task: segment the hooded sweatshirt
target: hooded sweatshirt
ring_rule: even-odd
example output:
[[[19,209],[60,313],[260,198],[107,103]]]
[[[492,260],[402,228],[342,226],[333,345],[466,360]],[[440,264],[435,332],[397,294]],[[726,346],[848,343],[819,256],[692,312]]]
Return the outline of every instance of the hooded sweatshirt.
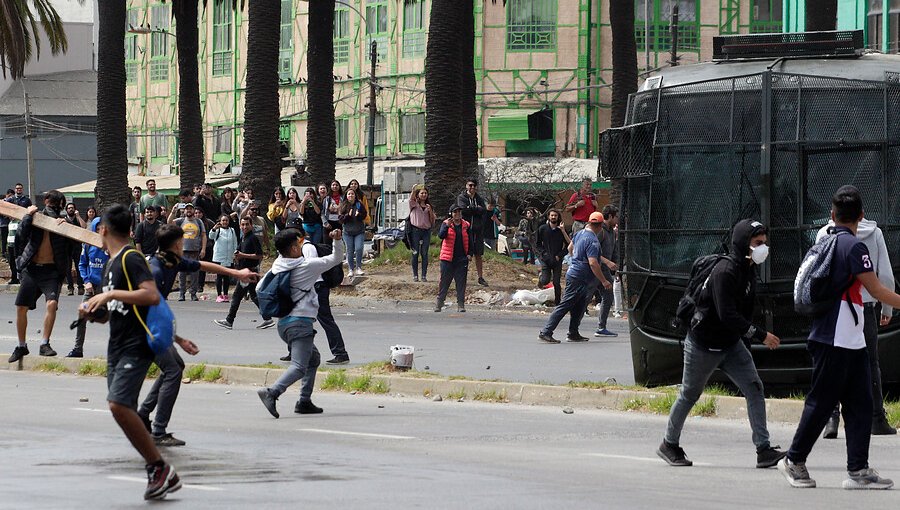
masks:
[[[895,287],[895,279],[883,233],[875,221],[864,219],[858,224],[857,238],[865,244],[869,252],[875,273],[882,284],[892,291]],[[826,235],[829,228],[834,227],[834,222],[830,221],[817,232],[816,242],[818,242]],[[863,287],[862,296],[864,303],[874,303],[878,301]],[[882,315],[888,316],[892,314],[892,307],[886,304],[882,304]]]
[[[102,283],[102,272],[109,258],[109,256],[103,248],[96,247],[85,243],[82,250],[79,260],[78,270],[82,278],[85,283],[91,283],[94,287],[99,289]],[[100,218],[95,218],[91,223],[89,227],[92,232],[97,232],[97,228],[101,220]]]
[[[707,282],[703,285],[697,305],[697,311],[703,318],[696,324],[692,325],[691,336],[703,347],[712,352],[727,349],[739,340],[752,341],[762,341],[767,335],[766,330],[751,323],[754,305],[756,281],[756,265],[750,263],[748,257],[750,253],[750,240],[756,235],[765,232],[765,228],[761,223],[746,219],[738,222],[733,229],[729,256],[717,262]]]
[[[337,265],[342,263],[345,254],[343,241],[334,240],[333,245],[333,253],[327,256],[311,259],[305,257],[289,258],[279,255],[274,262],[271,270],[275,275],[287,271],[292,271],[291,278],[292,299],[296,304],[290,314],[280,320],[290,317],[308,318],[314,320],[318,314],[318,295],[314,288],[315,283],[324,272]],[[258,286],[262,284],[261,278]]]

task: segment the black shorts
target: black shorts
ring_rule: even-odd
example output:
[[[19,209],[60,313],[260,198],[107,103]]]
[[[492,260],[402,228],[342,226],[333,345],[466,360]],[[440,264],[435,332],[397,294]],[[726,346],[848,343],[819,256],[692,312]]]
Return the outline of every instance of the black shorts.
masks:
[[[58,301],[61,287],[64,280],[64,276],[59,274],[55,265],[28,265],[25,270],[20,273],[20,285],[15,302],[15,306],[26,306],[30,310],[35,310],[38,298],[43,294],[47,302],[52,301]]]
[[[484,238],[483,234],[476,234],[474,233],[470,235],[470,243],[472,243],[472,255],[479,256],[483,255],[485,249]]]
[[[107,401],[126,406],[132,409],[137,409],[138,400],[142,385],[152,361],[143,357],[131,355],[124,355],[116,359],[108,360],[107,378],[108,390]]]

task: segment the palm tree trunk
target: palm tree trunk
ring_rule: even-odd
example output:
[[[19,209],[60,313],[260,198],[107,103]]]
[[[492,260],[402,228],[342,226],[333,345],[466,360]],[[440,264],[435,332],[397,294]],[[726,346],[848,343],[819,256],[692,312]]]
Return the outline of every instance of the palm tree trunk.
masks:
[[[806,0],[806,22],[805,31],[831,31],[836,30],[837,20],[837,0]]]
[[[466,177],[477,177],[478,171],[478,136],[476,114],[476,81],[474,71],[475,45],[474,0],[460,0],[459,4],[462,27],[460,40],[461,44],[461,70],[460,75],[462,83],[460,103],[461,111],[461,129],[460,156],[462,169]]]
[[[614,128],[624,125],[629,95],[637,91],[637,84],[638,78],[636,44],[634,34],[635,15],[634,10],[634,2],[630,0],[611,0],[610,5],[610,18],[612,37],[612,59],[613,71],[611,123]]]
[[[243,171],[241,177],[241,187],[251,186],[260,197],[266,197],[280,182],[281,163],[279,155],[279,124],[280,120],[278,63],[280,34],[280,0],[254,0],[248,4],[248,24],[247,68],[244,122]]]
[[[177,28],[176,42],[178,57],[179,83],[178,110],[178,145],[180,164],[179,171],[182,188],[204,182],[205,173],[204,154],[204,141],[200,103],[198,57],[199,49],[199,37],[198,22],[199,16],[197,0],[181,0],[173,3],[174,12]]]
[[[320,0],[310,2],[308,22],[309,37],[308,44],[308,82],[307,93],[308,101],[307,148],[307,169],[311,186],[321,182],[329,182],[334,179],[336,160],[336,139],[334,105],[333,50],[334,0]]]
[[[97,109],[97,179],[95,193],[97,210],[102,210],[116,203],[130,204],[130,197],[127,176],[126,76],[125,69],[125,47],[126,3],[115,1],[98,2],[99,26],[98,56]]]
[[[447,215],[449,206],[463,187],[465,176],[461,165],[460,138],[462,127],[462,116],[460,107],[462,82],[460,78],[462,53],[460,41],[461,22],[459,0],[433,0],[430,17],[430,24],[425,63],[425,78],[426,90],[425,183],[431,194],[431,200],[438,215]]]

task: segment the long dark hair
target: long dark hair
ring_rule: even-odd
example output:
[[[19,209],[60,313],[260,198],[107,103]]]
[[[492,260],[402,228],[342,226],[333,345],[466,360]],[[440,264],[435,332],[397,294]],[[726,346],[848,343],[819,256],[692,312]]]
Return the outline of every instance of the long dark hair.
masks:
[[[345,214],[349,213],[351,207],[360,207],[363,205],[359,199],[357,190],[348,189],[340,205],[339,210],[339,214]],[[354,199],[353,203],[350,202],[348,196],[351,191],[354,193]]]
[[[275,203],[277,199],[275,195],[276,193],[280,192],[283,198],[287,197],[286,196],[285,193],[284,188],[280,186],[276,186],[273,191],[269,201],[269,204]]]
[[[343,189],[339,181],[335,179],[333,180],[332,180],[330,184],[334,184],[336,183],[338,186],[338,195],[344,196],[343,195]],[[327,189],[328,189],[328,194],[332,196],[333,192],[331,189],[330,185],[329,185]]]
[[[423,187],[414,191],[414,198],[418,203],[419,199],[419,196],[422,191],[428,192],[427,188]],[[430,205],[431,205],[430,198],[426,197],[425,202],[425,204]]]
[[[226,187],[222,189],[221,199],[222,203],[226,203],[230,206],[234,199],[236,195],[234,189],[230,187]],[[231,199],[226,197],[231,193]]]
[[[295,197],[295,201],[299,202],[300,200],[299,192],[294,187],[290,187],[287,192],[286,199],[290,199],[290,196],[292,192],[294,193]]]

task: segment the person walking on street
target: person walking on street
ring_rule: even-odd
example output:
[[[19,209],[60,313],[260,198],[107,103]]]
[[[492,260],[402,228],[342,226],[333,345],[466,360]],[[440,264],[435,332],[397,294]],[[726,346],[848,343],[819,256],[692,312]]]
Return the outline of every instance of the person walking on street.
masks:
[[[619,268],[614,260],[618,260],[618,244],[617,240],[618,210],[615,206],[605,205],[602,211],[604,221],[598,234],[601,247],[601,269],[606,279],[613,283],[615,273]],[[615,301],[613,287],[598,289],[600,296],[600,310],[598,314],[598,327],[594,334],[595,337],[618,337],[617,333],[608,330],[607,325],[609,314]]]
[[[436,215],[430,202],[427,189],[423,188],[415,188],[412,193],[409,202],[409,211],[411,255],[411,261],[413,277],[413,281],[419,282],[419,261],[421,258],[421,274],[423,282],[427,282],[427,273],[431,233],[436,219]]]
[[[240,226],[242,235],[237,252],[234,255],[239,270],[247,269],[254,273],[258,273],[260,264],[263,257],[263,246],[253,232],[253,227],[249,217],[244,216],[240,222]],[[225,319],[219,319],[212,321],[217,325],[226,329],[231,330],[238,311],[245,295],[249,294],[251,301],[259,308],[258,300],[255,285],[237,284],[231,298],[230,309]],[[263,321],[255,329],[267,329],[276,325],[272,317],[263,317]]]
[[[332,313],[330,302],[330,289],[320,275],[315,282],[314,286],[317,297],[318,307],[316,318],[325,333],[333,358],[325,362],[330,365],[339,365],[348,364],[350,360],[341,331]],[[319,258],[318,251],[315,245],[303,236],[305,241],[302,245],[302,253],[305,258],[310,260]],[[291,361],[287,359],[282,361]]]
[[[457,203],[449,208],[450,217],[441,224],[438,236],[442,241],[440,254],[441,268],[441,274],[438,297],[434,311],[441,313],[451,281],[455,281],[457,300],[458,312],[465,312],[465,294],[467,279],[468,263],[473,253],[473,241],[472,228],[469,222],[462,218],[462,209]]]
[[[278,335],[290,348],[291,362],[288,368],[271,387],[259,389],[257,393],[264,406],[274,418],[279,418],[276,401],[294,382],[301,381],[300,395],[293,412],[300,414],[318,414],[324,411],[311,401],[317,369],[320,364],[320,355],[314,344],[315,330],[312,325],[318,314],[319,301],[310,290],[323,273],[342,262],[344,255],[340,229],[333,230],[329,236],[332,240],[333,252],[325,257],[310,259],[303,255],[304,233],[301,229],[288,228],[275,236],[275,246],[280,255],[273,264],[272,270],[274,274],[290,272],[290,284],[294,306],[289,315],[278,320]]]
[[[484,232],[487,212],[485,200],[477,192],[477,180],[470,178],[466,184],[466,190],[459,195],[456,203],[462,210],[462,217],[470,226],[471,253],[475,261],[479,285],[489,286],[483,276]]]
[[[600,245],[597,235],[601,228],[603,218],[601,213],[595,212],[589,217],[585,228],[574,235],[569,246],[569,251],[572,255],[566,275],[566,285],[563,297],[552,313],[538,337],[541,342],[557,344],[561,342],[552,336],[555,329],[566,314],[570,315],[569,331],[566,338],[570,342],[583,342],[589,339],[579,334],[579,328],[590,298],[599,282],[604,288],[611,288],[612,282],[606,279],[601,269],[600,256]]]
[[[66,271],[67,295],[71,296],[74,295],[76,285],[78,290],[78,295],[84,295],[84,283],[78,270],[79,259],[81,252],[81,247],[80,243],[74,242],[70,242],[71,250],[70,263]],[[83,228],[88,227],[82,218],[73,203],[68,203],[65,207],[66,214],[65,219],[69,224]]]
[[[525,217],[520,220],[518,227],[518,232],[517,236],[523,252],[523,264],[527,265],[535,263],[536,257],[534,249],[536,232],[536,221],[534,209],[528,207],[525,212]]]
[[[130,442],[143,458],[146,464],[148,484],[143,497],[148,500],[160,499],[181,488],[181,482],[173,467],[165,462],[136,411],[138,397],[148,370],[155,357],[147,342],[147,334],[141,321],[147,317],[148,307],[159,304],[160,296],[146,260],[130,247],[131,217],[127,207],[117,203],[105,211],[99,231],[111,258],[104,272],[101,291],[79,307],[79,316],[95,322],[110,322],[110,332],[107,357],[108,404],[111,414]]]
[[[599,198],[592,191],[593,180],[589,178],[585,178],[582,182],[582,187],[572,195],[566,205],[565,210],[572,213],[573,220],[572,235],[584,228],[591,214],[600,209],[599,202]]]
[[[343,238],[346,245],[347,260],[349,268],[349,277],[363,276],[362,262],[365,237],[365,218],[368,213],[364,205],[357,198],[356,191],[349,189],[339,207],[339,220],[343,228]]]
[[[39,351],[40,356],[56,356],[56,351],[49,345],[57,314],[59,294],[66,271],[70,264],[71,242],[66,238],[34,226],[33,221],[34,214],[38,213],[37,207],[33,205],[27,208],[26,213],[18,227],[18,236],[26,245],[14,262],[20,270],[21,283],[15,300],[18,343],[9,359],[10,363],[16,362],[29,353],[26,341],[27,322],[27,312],[36,308],[37,301],[43,293],[46,303],[46,309],[42,329],[42,339]],[[64,197],[57,189],[46,192],[44,199],[45,208],[39,213],[56,219],[58,225],[65,222],[62,209]]]
[[[854,186],[843,186],[833,195],[831,217],[835,224],[832,235],[836,236],[831,254],[830,278],[819,295],[833,296],[831,308],[822,315],[813,318],[807,346],[813,362],[812,385],[806,397],[802,414],[789,451],[778,467],[792,487],[811,488],[817,484],[810,476],[805,463],[836,405],[840,404],[845,422],[848,478],[842,483],[843,489],[890,489],[894,482],[880,476],[868,463],[873,414],[872,387],[864,328],[863,288],[877,301],[895,308],[900,306],[900,296],[883,285],[875,274],[871,255],[865,243],[856,236],[863,216],[863,202],[859,191]]]
[[[90,245],[85,243],[79,259],[78,269],[84,283],[83,304],[96,294],[101,287],[103,271],[109,259],[109,255],[103,248]],[[75,343],[73,349],[65,356],[71,358],[82,358],[86,331],[86,321],[78,320],[76,328]],[[97,233],[100,223],[100,218],[95,218],[90,225],[90,230]]]
[[[561,223],[561,213],[555,209],[549,209],[547,222],[539,227],[535,239],[535,247],[541,262],[541,272],[539,278],[539,286],[543,288],[552,281],[555,295],[554,305],[559,306],[561,295],[561,272],[563,260],[568,252],[568,245],[572,242]]]
[[[203,259],[206,255],[207,231],[203,221],[195,217],[195,206],[188,201],[183,207],[184,217],[169,222],[179,227],[184,231],[184,251],[183,258],[198,261]],[[190,293],[191,301],[198,301],[197,293],[200,288],[199,271],[192,272],[181,272],[179,276],[180,290],[179,301],[185,301],[185,296],[187,289],[187,278],[191,279]]]
[[[898,432],[887,420],[883,397],[878,349],[878,326],[888,326],[891,320],[893,308],[889,305],[878,303],[864,287],[862,291],[864,307],[864,333],[872,383],[873,412],[872,435],[894,435]],[[856,235],[867,247],[875,273],[882,285],[889,289],[896,288],[893,271],[883,233],[875,222],[864,218],[859,224]],[[823,439],[837,439],[840,417],[840,406],[837,405],[823,432]],[[829,229],[834,227],[835,222],[831,221],[817,232],[816,243],[828,234]]]
[[[774,467],[786,454],[770,444],[766,420],[766,407],[763,384],[756,369],[748,345],[752,341],[761,342],[770,349],[775,350],[780,344],[780,338],[752,323],[757,273],[757,267],[765,261],[768,254],[767,229],[758,221],[743,219],[733,227],[730,254],[718,260],[703,285],[688,333],[684,342],[684,362],[682,384],[677,398],[671,409],[664,439],[657,451],[658,455],[671,466],[692,466],[680,445],[680,437],[685,422],[693,406],[699,399],[710,376],[718,369],[725,373],[745,397],[757,457],[756,468]]]
[[[210,231],[209,238],[213,240],[213,249],[212,262],[226,268],[233,268],[234,254],[238,248],[237,234],[230,226],[230,216],[223,214],[220,218],[218,224]],[[217,303],[229,302],[230,277],[222,274],[217,274],[216,281]]]

